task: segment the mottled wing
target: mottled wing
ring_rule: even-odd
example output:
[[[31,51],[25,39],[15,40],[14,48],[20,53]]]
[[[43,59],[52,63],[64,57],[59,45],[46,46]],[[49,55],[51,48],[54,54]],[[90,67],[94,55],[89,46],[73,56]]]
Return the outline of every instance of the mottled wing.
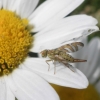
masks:
[[[55,54],[56,61],[59,61],[57,62],[62,63],[72,71],[75,72],[76,70],[73,66],[68,63],[70,62],[66,60],[60,56],[56,55]]]
[[[67,44],[66,44],[58,48],[57,49],[62,51],[70,53],[71,52],[75,52],[79,50],[81,46],[82,47],[85,45],[81,42],[73,42],[75,43]]]

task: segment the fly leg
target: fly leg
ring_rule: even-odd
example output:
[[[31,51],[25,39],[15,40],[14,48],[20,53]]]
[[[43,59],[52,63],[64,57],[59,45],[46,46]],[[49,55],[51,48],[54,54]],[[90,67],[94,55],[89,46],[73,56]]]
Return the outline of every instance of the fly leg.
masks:
[[[73,66],[66,62],[66,63],[62,61],[63,64],[68,67],[71,71],[75,72],[75,70]]]
[[[46,62],[49,66],[48,67],[48,72],[50,69],[50,65],[51,64],[47,63],[54,60],[46,60]]]
[[[60,63],[62,63],[66,66],[72,71],[75,72],[75,68],[71,65],[64,59],[60,56],[56,55],[55,56],[55,60],[59,62]]]
[[[60,63],[63,61],[57,56],[59,55],[55,55],[55,58],[53,63],[54,65],[54,75],[56,72],[56,66],[55,62],[58,61]]]
[[[48,72],[50,69],[50,64],[47,62],[52,61],[54,65],[54,75],[56,72],[56,68],[55,61],[53,60],[46,60],[46,62],[49,66],[48,67]]]
[[[56,61],[55,60],[53,61],[54,67],[54,75],[56,72]]]

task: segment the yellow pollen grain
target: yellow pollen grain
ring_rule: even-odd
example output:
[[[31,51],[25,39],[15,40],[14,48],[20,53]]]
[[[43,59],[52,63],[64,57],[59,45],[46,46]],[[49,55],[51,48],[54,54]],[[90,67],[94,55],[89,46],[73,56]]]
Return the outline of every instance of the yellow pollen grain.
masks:
[[[33,38],[30,33],[30,30],[27,28],[31,25],[27,25],[29,24],[27,19],[22,19],[13,12],[6,10],[2,9],[1,11],[0,9],[0,76],[7,74],[5,75],[7,75],[12,72],[15,68],[17,68],[19,64],[23,62],[25,58],[26,58],[30,48],[33,41]]]

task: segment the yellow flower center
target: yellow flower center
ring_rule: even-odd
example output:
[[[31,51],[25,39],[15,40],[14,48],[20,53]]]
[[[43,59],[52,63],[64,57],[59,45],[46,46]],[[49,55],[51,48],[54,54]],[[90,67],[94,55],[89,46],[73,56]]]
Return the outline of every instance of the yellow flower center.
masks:
[[[26,58],[30,48],[33,41],[33,37],[31,36],[29,27],[28,22],[28,20],[26,19],[22,19],[13,12],[6,10],[2,9],[1,11],[0,9],[0,76],[5,75],[7,75],[12,72],[15,68],[17,68],[19,64],[23,62],[25,58]]]

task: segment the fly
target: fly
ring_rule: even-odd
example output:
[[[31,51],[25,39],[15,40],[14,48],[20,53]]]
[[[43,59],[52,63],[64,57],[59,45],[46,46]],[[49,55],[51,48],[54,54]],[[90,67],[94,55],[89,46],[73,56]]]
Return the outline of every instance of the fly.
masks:
[[[73,52],[75,52],[79,50],[79,46],[83,47],[85,45],[81,42],[73,42],[75,43],[67,44],[66,44],[58,48],[49,50],[46,49],[40,52],[42,57],[44,58],[49,57],[50,59],[51,60],[46,60],[46,63],[49,65],[48,70],[50,69],[50,66],[48,62],[51,61],[53,62],[54,66],[54,75],[56,70],[55,62],[58,61],[60,63],[62,63],[66,66],[71,70],[74,72],[73,68],[71,67],[73,66],[68,63],[72,63],[81,62],[85,62],[88,60],[77,59],[68,54],[68,53]]]

